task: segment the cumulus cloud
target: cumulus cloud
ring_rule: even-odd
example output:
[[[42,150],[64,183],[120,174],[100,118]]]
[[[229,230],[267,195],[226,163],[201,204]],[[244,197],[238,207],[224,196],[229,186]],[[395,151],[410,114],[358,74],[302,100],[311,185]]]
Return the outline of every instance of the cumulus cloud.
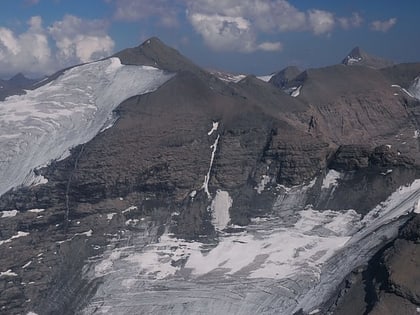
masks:
[[[338,24],[345,29],[361,26],[362,20],[359,14],[355,13],[351,16],[338,18],[331,12],[317,9],[302,11],[298,9],[285,0],[183,0],[187,7],[187,16],[193,27],[203,38],[204,42],[211,48],[217,50],[235,50],[243,52],[251,52],[256,50],[277,51],[282,50],[282,44],[278,41],[271,43],[258,43],[258,38],[262,35],[276,36],[284,32],[297,32],[308,31],[318,36],[330,34]]]
[[[114,42],[106,33],[106,24],[98,20],[89,21],[68,15],[63,18],[63,20],[54,22],[51,26],[47,27],[43,26],[42,18],[38,16],[31,17],[27,22],[28,26],[27,30],[19,34],[15,34],[11,29],[0,27],[0,76],[10,76],[19,72],[23,72],[28,75],[35,76],[43,75],[73,64],[91,61],[111,54],[114,47]]]
[[[341,27],[342,28],[346,30],[359,27],[363,24],[363,19],[360,15],[359,13],[355,12],[349,17],[342,17],[337,19],[338,22]]]
[[[57,49],[57,57],[60,62],[68,63],[87,62],[107,55],[111,53],[114,47],[114,41],[105,32],[107,25],[103,20],[84,20],[78,17],[70,15],[66,15],[61,21],[54,22],[47,30],[55,42]]]
[[[178,26],[178,10],[173,1],[163,0],[156,0],[152,1],[148,0],[106,0],[114,5],[115,9],[114,20],[133,21],[146,20],[152,17],[156,17],[161,25],[165,27],[174,27]]]
[[[335,20],[333,14],[329,12],[321,10],[310,10],[308,13],[308,20],[310,27],[314,34],[318,35],[328,33],[332,31],[334,27],[335,23]]]
[[[18,35],[11,30],[6,28],[0,28],[0,74],[13,74],[25,71],[34,74],[52,70],[51,69],[52,64],[51,59],[51,50],[48,41],[48,36],[42,26],[42,19],[38,16],[31,18],[28,22],[28,31]]]
[[[371,30],[375,31],[386,32],[390,30],[397,22],[397,18],[390,18],[390,19],[383,21],[378,21],[380,20],[373,21],[370,25]]]

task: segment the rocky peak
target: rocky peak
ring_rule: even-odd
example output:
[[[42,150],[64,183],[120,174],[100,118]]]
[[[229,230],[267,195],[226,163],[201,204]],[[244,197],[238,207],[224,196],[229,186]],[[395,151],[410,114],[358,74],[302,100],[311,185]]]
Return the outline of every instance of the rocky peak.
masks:
[[[282,88],[286,86],[288,82],[296,78],[301,72],[296,66],[289,66],[276,73],[270,80],[269,82],[278,87]]]
[[[377,69],[384,68],[393,65],[393,62],[380,57],[377,57],[369,54],[359,47],[357,46],[352,49],[348,55],[342,60],[342,64],[349,66],[356,65],[365,66]]]
[[[176,50],[166,45],[159,39],[155,37],[153,37],[143,42],[142,44],[136,47],[123,50],[115,54],[114,56],[119,58],[123,64],[142,65],[154,66],[172,72],[184,71],[201,72],[202,70],[187,58],[182,55]]]

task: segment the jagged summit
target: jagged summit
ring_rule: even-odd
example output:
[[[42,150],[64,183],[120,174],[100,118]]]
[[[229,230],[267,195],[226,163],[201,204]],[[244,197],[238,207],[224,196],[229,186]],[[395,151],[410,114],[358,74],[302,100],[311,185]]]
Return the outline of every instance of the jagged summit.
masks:
[[[354,47],[348,55],[342,60],[342,64],[350,66],[355,65],[365,66],[377,69],[385,68],[393,65],[393,62],[380,57],[377,57],[369,54],[362,49],[358,46]]]

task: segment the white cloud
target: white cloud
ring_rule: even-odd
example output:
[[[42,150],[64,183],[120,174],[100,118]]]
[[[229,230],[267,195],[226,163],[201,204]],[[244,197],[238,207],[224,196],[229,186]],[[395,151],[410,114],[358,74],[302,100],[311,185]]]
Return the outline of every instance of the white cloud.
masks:
[[[0,77],[11,76],[19,72],[32,76],[38,76],[50,73],[64,67],[101,58],[111,54],[114,47],[114,42],[106,33],[107,24],[99,20],[84,20],[74,16],[68,15],[60,21],[56,21],[49,27],[45,28],[41,17],[37,16],[31,17],[27,23],[29,29],[19,34],[15,34],[11,29],[0,27]]]
[[[48,31],[55,43],[58,50],[57,55],[58,60],[62,63],[68,63],[87,62],[109,55],[113,50],[115,42],[105,32],[107,25],[103,20],[84,20],[78,17],[70,15],[66,15],[61,21],[54,22],[48,29]]]
[[[383,21],[378,21],[380,20],[373,21],[370,25],[371,30],[375,31],[386,32],[392,28],[397,22],[397,18],[390,18],[390,19]]]
[[[178,26],[178,9],[173,1],[165,0],[156,0],[152,1],[148,0],[107,0],[107,2],[112,3],[115,7],[114,20],[133,21],[146,20],[152,17],[157,17],[160,25],[170,28]]]
[[[308,20],[310,27],[314,34],[319,35],[331,32],[333,29],[335,24],[335,20],[333,14],[329,12],[321,10],[317,10],[313,9],[315,10],[310,10],[308,13]]]
[[[342,17],[337,19],[338,22],[342,29],[348,30],[352,28],[356,28],[361,26],[363,22],[363,18],[359,15],[361,14],[355,12],[349,17]]]
[[[282,51],[283,50],[283,46],[281,42],[264,42],[258,45],[258,47],[259,50],[270,52],[278,51]]]
[[[48,41],[48,37],[42,25],[42,19],[37,16],[31,18],[28,22],[29,27],[27,31],[18,35],[14,34],[12,30],[5,28],[0,28],[0,74],[11,75],[20,72],[25,72],[31,74],[37,74],[52,70],[51,51]]]
[[[217,50],[234,50],[244,52],[251,52],[256,50],[277,51],[281,50],[283,45],[279,42],[269,43],[257,43],[261,35],[278,36],[283,32],[296,32],[309,31],[316,35],[329,35],[338,24],[345,29],[361,26],[362,19],[358,12],[349,17],[336,18],[332,12],[316,9],[301,11],[285,0],[183,0],[187,7],[187,15],[193,27],[203,38],[206,44],[211,48]],[[239,27],[238,21],[246,22],[248,28],[244,29]]]

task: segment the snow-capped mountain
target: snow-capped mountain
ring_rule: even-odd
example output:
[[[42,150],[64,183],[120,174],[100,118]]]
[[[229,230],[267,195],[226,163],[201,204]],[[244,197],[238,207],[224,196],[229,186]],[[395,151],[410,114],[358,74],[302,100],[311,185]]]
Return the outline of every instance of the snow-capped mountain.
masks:
[[[398,305],[408,314],[417,310],[418,301],[415,263],[408,263],[398,250],[417,258],[418,249],[412,240],[418,239],[420,186],[419,179],[419,64],[393,66],[379,70],[369,66],[347,67],[340,65],[303,71],[289,68],[265,79],[249,76],[228,82],[202,69],[156,38],[151,38],[138,47],[124,50],[110,58],[64,70],[23,95],[10,96],[0,104],[1,136],[0,249],[8,254],[0,256],[0,309],[8,314],[347,314],[352,307],[362,314]],[[393,271],[387,279],[379,270]],[[397,272],[401,264],[406,272],[403,277]]]

